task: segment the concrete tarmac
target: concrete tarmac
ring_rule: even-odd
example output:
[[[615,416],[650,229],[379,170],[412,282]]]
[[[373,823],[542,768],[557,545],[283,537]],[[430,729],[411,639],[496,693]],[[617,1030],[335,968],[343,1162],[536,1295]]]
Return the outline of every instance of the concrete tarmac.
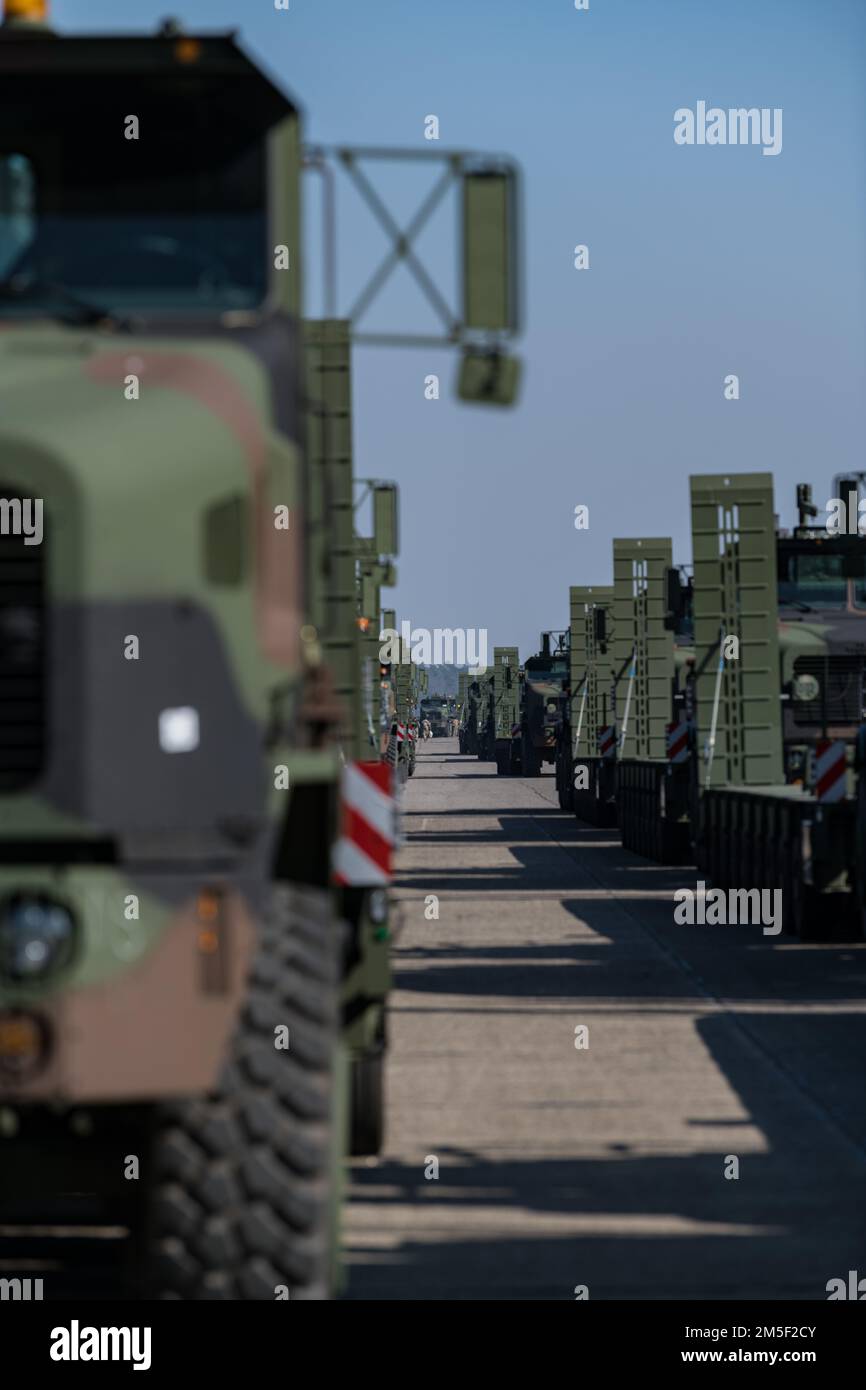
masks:
[[[681,926],[673,923],[674,889],[696,885],[693,868],[663,868],[622,849],[615,831],[592,829],[559,809],[551,773],[536,779],[497,777],[494,765],[458,755],[456,739],[419,744],[417,772],[406,787],[404,830],[396,883],[399,917],[387,1082],[388,1133],[382,1157],[352,1164],[345,1224],[350,1299],[575,1299],[585,1287],[590,1299],[826,1299],[827,1280],[866,1269],[866,943],[807,945],[763,934],[760,926]]]

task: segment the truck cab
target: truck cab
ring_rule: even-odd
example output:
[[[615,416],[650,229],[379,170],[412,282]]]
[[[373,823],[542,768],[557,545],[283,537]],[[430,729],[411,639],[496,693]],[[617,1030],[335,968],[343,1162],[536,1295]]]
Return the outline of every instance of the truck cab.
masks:
[[[825,526],[810,526],[811,489],[802,484],[798,489],[799,523],[792,534],[778,532],[776,545],[783,730],[787,780],[801,780],[804,773],[806,748],[820,738],[854,742],[864,714],[864,675],[866,671],[866,537],[854,530],[853,534],[834,534]],[[844,503],[853,495],[843,483]]]
[[[542,651],[526,660],[523,673],[521,707],[521,768],[524,776],[539,776],[542,762],[555,762],[557,734],[563,719],[563,706],[570,678],[570,655],[567,643],[568,633],[542,633]]]

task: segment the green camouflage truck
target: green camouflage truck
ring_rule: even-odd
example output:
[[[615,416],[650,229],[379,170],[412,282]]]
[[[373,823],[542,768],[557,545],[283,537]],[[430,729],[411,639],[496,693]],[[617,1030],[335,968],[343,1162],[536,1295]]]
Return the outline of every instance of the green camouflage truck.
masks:
[[[266,244],[298,246],[299,112],[227,38],[115,38],[56,38],[7,32],[0,39],[0,147],[11,192],[13,239],[0,274],[2,350],[16,378],[14,411],[3,413],[2,496],[42,499],[46,534],[37,548],[4,537],[0,912],[0,1101],[12,1116],[1,1149],[4,1230],[36,1209],[41,1224],[132,1229],[140,1245],[129,1276],[134,1291],[194,1298],[320,1297],[328,1290],[333,1266],[339,1003],[342,937],[331,881],[331,851],[337,836],[340,707],[304,597],[307,575],[303,504],[305,405],[298,269],[278,270]],[[286,196],[269,200],[266,153],[278,159]],[[117,112],[141,111],[139,137],[126,140]],[[27,1233],[6,1239],[16,1260],[31,1249]]]
[[[694,667],[691,679],[696,741],[693,763],[693,814],[698,868],[720,889],[781,889],[785,930],[804,939],[861,931],[860,870],[864,828],[857,752],[863,728],[863,676],[866,663],[866,540],[856,529],[836,535],[809,522],[815,514],[808,485],[798,487],[799,523],[792,534],[776,533],[771,474],[698,475],[690,478],[694,564]]]
[[[691,860],[691,840],[689,820],[691,732],[685,706],[685,676],[694,650],[688,643],[686,606],[679,571],[672,565],[672,545],[669,539],[615,539],[613,543],[614,583],[614,662],[617,670],[625,669],[625,687],[617,739],[616,780],[617,821],[623,846],[660,862],[681,863]]]
[[[147,1296],[205,1299],[323,1298],[334,1285],[338,1178],[347,1108],[339,1014],[351,994],[351,924],[340,921],[347,893],[333,881],[350,773],[357,697],[339,698],[358,631],[355,587],[335,592],[321,572],[346,560],[330,508],[316,519],[315,428],[334,429],[334,412],[307,380],[311,360],[344,353],[336,314],[319,327],[301,322],[301,111],[226,35],[58,36],[9,22],[0,31],[0,348],[6,368],[0,471],[0,840],[0,1257],[26,1263],[51,1230],[55,1292],[78,1258],[118,1265],[111,1287]],[[460,396],[503,404],[513,397],[515,370],[500,346],[514,320],[511,170],[447,155],[462,201],[463,305],[446,336],[463,347]],[[332,439],[321,450],[327,495],[340,467]]]

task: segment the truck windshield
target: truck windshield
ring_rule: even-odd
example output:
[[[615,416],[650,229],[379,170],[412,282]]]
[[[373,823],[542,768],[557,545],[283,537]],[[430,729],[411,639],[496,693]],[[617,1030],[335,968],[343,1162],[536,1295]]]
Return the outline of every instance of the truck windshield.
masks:
[[[531,661],[526,664],[526,678],[537,683],[562,684],[567,680],[568,668],[564,663],[536,666]]]
[[[227,109],[229,97],[218,93],[214,77],[156,73],[140,86],[107,75],[87,81],[60,74],[50,99],[34,101],[32,88],[7,78],[0,110],[0,280],[8,291],[0,300],[2,317],[39,314],[61,289],[114,310],[218,311],[256,307],[265,299],[268,268],[265,149],[261,119],[255,112]]]
[[[843,573],[843,559],[841,555],[828,553],[794,553],[782,551],[779,556],[778,589],[779,606],[805,606],[816,609],[838,609],[847,607],[847,581]]]

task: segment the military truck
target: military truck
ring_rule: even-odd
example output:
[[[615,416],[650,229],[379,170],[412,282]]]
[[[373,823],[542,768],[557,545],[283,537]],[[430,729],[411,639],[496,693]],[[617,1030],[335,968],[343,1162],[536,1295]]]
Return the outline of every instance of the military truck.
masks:
[[[447,701],[444,697],[434,695],[421,700],[419,710],[419,718],[422,723],[425,719],[430,722],[432,738],[448,737],[450,713]]]
[[[419,695],[420,670],[410,658],[401,661],[394,666],[396,711],[395,732],[397,747],[397,766],[400,776],[404,779],[414,775],[416,764],[416,745],[418,734],[417,710]]]
[[[569,680],[563,691],[562,716],[557,733],[554,768],[559,807],[566,811],[573,811],[574,771],[574,759],[585,733],[586,693],[585,629],[585,605],[592,600],[593,589],[580,586],[569,586],[569,612],[570,622],[568,636],[569,658]]]
[[[373,536],[361,536],[355,527],[354,541],[356,565],[357,623],[361,634],[358,655],[360,664],[359,679],[360,699],[356,699],[358,749],[371,749],[371,756],[385,758],[392,719],[388,717],[392,703],[392,683],[390,663],[382,661],[382,633],[386,616],[382,607],[382,588],[394,588],[397,582],[397,572],[394,561],[398,551],[398,532],[399,492],[396,484],[378,480],[356,479],[355,517],[366,499],[372,502]]]
[[[520,688],[519,733],[515,740],[516,747],[512,756],[512,763],[522,776],[533,777],[540,775],[543,763],[555,764],[557,743],[562,722],[562,708],[570,678],[570,660],[567,634],[546,632],[541,635],[541,651],[525,661]]]
[[[672,562],[672,547],[670,539],[614,539],[614,662],[617,670],[626,670],[623,709],[617,733],[616,792],[617,820],[623,847],[665,863],[682,863],[691,861],[690,795],[692,735],[685,702],[685,678],[693,660],[690,626],[690,588]]]
[[[624,670],[615,666],[613,608],[614,594],[613,585],[571,588],[570,663],[570,693],[565,704],[572,733],[570,765],[561,770],[561,776],[571,774],[572,787],[571,806],[577,818],[599,826],[616,825],[616,729],[617,689]],[[560,732],[560,749],[564,737]]]
[[[489,671],[477,677],[477,687],[479,692],[478,713],[478,741],[477,756],[480,761],[496,761],[496,721],[495,684],[492,671]]]
[[[395,609],[382,610],[379,638],[380,722],[382,756],[392,767],[396,766],[398,759],[397,723],[397,669],[400,650],[399,643],[393,639],[398,632]]]
[[[460,738],[460,750],[468,755],[478,757],[482,747],[482,719],[486,720],[487,716],[485,703],[486,695],[486,682],[484,678],[469,673],[467,677],[466,692],[461,715]]]
[[[396,585],[398,491],[395,484],[361,479],[361,498],[372,498],[373,536],[352,533],[354,555],[348,555],[354,570],[357,602],[353,690],[345,692],[345,703],[350,712],[350,727],[340,746],[352,769],[352,787],[362,795],[372,796],[378,813],[367,819],[356,834],[358,805],[353,794],[348,822],[338,850],[339,910],[351,929],[345,953],[342,1004],[342,1040],[349,1052],[350,1078],[349,1148],[352,1156],[378,1154],[384,1137],[384,1077],[386,1050],[386,1004],[390,986],[391,908],[387,891],[391,880],[391,855],[396,837],[396,807],[391,779],[379,775],[388,764],[381,738],[381,668],[379,659],[382,588]],[[346,476],[341,489],[338,470],[332,480],[329,506],[343,518],[347,531],[352,526],[351,439],[338,439],[338,461]],[[333,523],[329,528],[333,555],[329,586],[336,597],[349,585],[349,562],[341,575],[341,530]],[[346,395],[351,377],[347,358],[346,369],[333,375],[339,397],[337,418],[351,420],[351,404]],[[391,813],[391,826],[382,822],[385,813]],[[339,640],[338,653],[345,650],[345,639]]]
[[[792,534],[776,534],[771,474],[699,475],[691,478],[695,656],[691,680],[697,754],[693,762],[693,814],[698,868],[718,887],[781,889],[786,930],[800,937],[843,935],[863,927],[858,905],[863,837],[862,801],[857,752],[863,724],[863,674],[866,663],[866,539],[855,529],[836,535],[809,523],[816,513],[808,484],[798,486],[799,523]],[[845,482],[842,501],[856,513],[856,488]]]
[[[498,775],[509,775],[515,772],[515,755],[519,724],[521,677],[518,647],[493,647],[494,662],[491,675],[494,729],[493,734],[493,757],[496,762]]]
[[[56,37],[39,25],[36,0],[15,2],[0,36],[0,349],[6,365],[0,496],[13,523],[0,538],[0,1220],[3,1262],[27,1261],[46,1230],[57,1232],[54,1287],[82,1241],[101,1263],[116,1233],[124,1287],[139,1295],[192,1298],[324,1297],[333,1285],[345,1087],[339,1029],[347,937],[334,870],[350,715],[335,691],[334,644],[357,631],[353,586],[336,601],[323,573],[337,558],[330,523],[307,514],[316,470],[307,442],[316,420],[329,432],[336,417],[306,381],[311,354],[329,355],[333,334],[301,327],[301,112],[226,35],[185,35],[170,25],[152,36]],[[500,347],[514,320],[511,169],[447,155],[463,204],[463,312],[449,322],[447,340],[463,346],[460,396],[507,403],[516,373]],[[329,443],[322,453],[331,486],[337,454]]]
[[[469,676],[468,671],[459,671],[458,676],[458,692],[456,708],[456,715],[458,719],[458,750],[461,755],[466,752],[464,723],[465,719]]]

